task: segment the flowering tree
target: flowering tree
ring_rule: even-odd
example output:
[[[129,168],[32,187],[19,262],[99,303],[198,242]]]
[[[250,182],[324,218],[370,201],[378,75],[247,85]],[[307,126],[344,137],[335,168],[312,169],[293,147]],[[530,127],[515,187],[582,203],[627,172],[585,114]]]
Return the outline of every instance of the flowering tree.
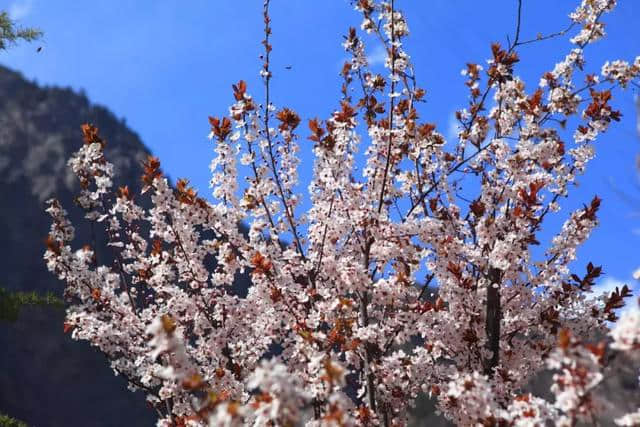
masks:
[[[314,176],[307,188],[311,207],[303,214],[297,186],[299,116],[290,108],[277,109],[270,101],[270,24],[267,0],[264,6],[264,104],[256,104],[243,80],[233,86],[234,102],[227,117],[209,119],[216,156],[211,164],[214,204],[204,200],[182,179],[172,189],[154,157],[144,163],[144,197],[151,196],[148,210],[126,186],[112,193],[113,166],[103,156],[104,143],[93,125],[83,125],[84,144],[69,163],[82,185],[77,201],[90,221],[104,226],[114,258],[112,265],[99,265],[91,246],[71,250],[74,231],[58,201],[51,201],[48,210],[53,219],[45,259],[50,270],[67,283],[65,295],[70,303],[64,328],[76,339],[86,339],[108,356],[115,371],[126,377],[132,389],[143,389],[160,417],[159,425],[403,425],[415,397],[423,391],[437,397],[440,411],[460,425],[542,425],[551,421],[564,425],[591,419],[601,408],[591,392],[601,379],[607,346],[587,343],[593,332],[604,332],[630,293],[627,287],[598,298],[588,295],[602,269],[589,263],[583,275],[571,273],[568,266],[597,223],[598,196],[570,215],[540,259],[531,254],[544,218],[560,210],[559,203],[594,155],[594,142],[621,114],[610,105],[613,88],[625,87],[640,75],[640,60],[605,63],[599,75],[585,73],[585,48],[605,35],[601,16],[614,8],[616,0],[584,0],[570,16],[570,26],[562,32],[524,41],[518,29],[507,47],[493,43],[487,69],[472,63],[463,71],[469,91],[469,105],[456,113],[461,128],[456,143],[447,146],[436,126],[419,118],[418,106],[426,92],[417,86],[410,58],[402,48],[409,26],[392,1],[357,0],[355,8],[362,13],[361,31],[372,35],[386,48],[388,77],[370,71],[360,31],[350,29],[343,45],[352,56],[341,71],[344,78],[340,107],[326,120],[313,119],[308,122],[315,155]],[[573,48],[530,92],[515,74],[520,46],[571,32]],[[614,349],[637,352],[640,344],[640,317],[630,314],[613,333]],[[557,398],[552,403],[520,391],[532,376],[548,367],[558,370],[551,390]],[[231,288],[236,273],[250,271],[253,284],[244,297]],[[461,186],[478,194],[469,204],[457,196]],[[365,167],[358,173],[356,155],[364,138]],[[238,159],[250,172],[247,185],[240,185]],[[573,142],[565,143],[565,126],[574,127]],[[638,413],[620,420],[621,424],[638,422]],[[429,285],[437,285],[437,297],[430,296]],[[247,234],[238,229],[242,221],[250,226]]]

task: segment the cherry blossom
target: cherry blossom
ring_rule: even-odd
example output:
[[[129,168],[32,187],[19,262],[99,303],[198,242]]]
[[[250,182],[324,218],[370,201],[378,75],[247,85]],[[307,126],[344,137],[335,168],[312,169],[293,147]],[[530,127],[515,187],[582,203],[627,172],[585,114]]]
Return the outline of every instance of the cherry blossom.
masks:
[[[342,68],[341,100],[329,117],[309,119],[305,138],[301,137],[301,118],[293,109],[275,107],[270,96],[272,32],[268,0],[264,4],[264,50],[261,72],[265,99],[257,103],[243,80],[234,85],[228,115],[209,117],[214,158],[210,164],[212,201],[207,201],[183,178],[172,187],[153,156],[145,162],[141,195],[122,187],[113,191],[114,171],[104,154],[97,126],[83,125],[84,144],[68,163],[82,185],[77,201],[91,223],[104,230],[111,254],[99,260],[91,246],[73,249],[74,229],[61,205],[52,199],[47,210],[53,220],[44,257],[50,271],[66,283],[65,295],[69,304],[64,328],[73,338],[86,340],[106,354],[115,372],[127,379],[130,389],[144,391],[162,426],[239,425],[404,426],[419,394],[434,396],[443,415],[461,425],[567,425],[592,419],[600,409],[592,393],[602,379],[606,351],[637,351],[640,340],[639,314],[628,312],[611,332],[612,344],[592,342],[596,333],[604,334],[631,293],[627,287],[593,298],[590,290],[603,270],[598,266],[576,267],[577,251],[597,225],[601,200],[596,196],[575,212],[562,212],[561,203],[597,153],[599,136],[622,117],[612,104],[612,94],[637,80],[640,60],[606,62],[599,77],[590,73],[585,47],[606,35],[602,15],[614,10],[613,0],[584,0],[570,16],[572,26],[559,33],[524,41],[518,31],[508,46],[492,43],[486,66],[470,63],[462,73],[469,100],[457,113],[459,135],[448,143],[438,127],[421,116],[426,91],[418,86],[410,55],[403,49],[410,25],[393,1],[358,0],[353,3],[362,16],[360,30],[349,28],[343,46],[350,56]],[[567,34],[578,25],[566,55],[531,88],[518,76],[519,46]],[[522,392],[528,381],[547,368],[554,369],[553,402]],[[566,219],[544,251],[535,251],[543,221],[552,214]],[[315,157],[311,182],[298,182],[301,144],[312,144]],[[383,75],[371,71],[365,53],[368,41],[380,44],[387,55]],[[251,285],[244,295],[233,288],[235,278],[250,273]],[[638,413],[619,418],[620,425],[633,425]]]

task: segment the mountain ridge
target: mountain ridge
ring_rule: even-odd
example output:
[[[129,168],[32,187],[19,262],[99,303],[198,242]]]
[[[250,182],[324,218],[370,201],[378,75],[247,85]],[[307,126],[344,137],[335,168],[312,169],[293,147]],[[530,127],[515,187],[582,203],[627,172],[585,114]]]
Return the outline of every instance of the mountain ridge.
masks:
[[[82,143],[81,123],[94,123],[108,143],[104,152],[116,171],[115,185],[128,184],[133,192],[140,189],[141,162],[151,153],[138,136],[104,106],[92,104],[86,96],[70,89],[51,86],[43,87],[28,81],[19,73],[0,65],[0,183],[3,189],[0,195],[0,286],[13,290],[62,293],[63,284],[47,271],[43,258],[44,242],[51,220],[44,210],[48,198],[57,198],[67,210],[74,226],[83,223],[83,212],[73,204],[73,199],[79,188],[77,179],[67,166],[67,160]],[[144,394],[128,392],[124,379],[115,376],[105,356],[85,342],[74,341],[62,331],[63,311],[37,307],[24,309],[16,323],[0,325],[0,355],[0,412],[4,412],[35,426],[89,425],[94,426],[155,425],[155,412],[145,404]],[[76,229],[76,242],[92,242],[91,229],[85,224]],[[106,251],[103,238],[97,237],[96,249]]]

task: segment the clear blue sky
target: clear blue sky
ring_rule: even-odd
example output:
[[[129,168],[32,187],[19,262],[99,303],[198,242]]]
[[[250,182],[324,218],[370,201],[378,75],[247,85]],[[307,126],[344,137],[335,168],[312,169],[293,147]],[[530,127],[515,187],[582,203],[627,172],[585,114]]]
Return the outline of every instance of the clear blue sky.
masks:
[[[22,24],[39,26],[46,34],[39,45],[22,45],[2,55],[1,62],[41,84],[66,86],[85,91],[92,102],[106,106],[127,123],[162,161],[163,168],[171,177],[187,177],[204,194],[208,194],[209,164],[212,154],[207,116],[225,114],[232,100],[230,85],[240,79],[248,80],[250,90],[259,101],[263,90],[258,76],[262,34],[261,0],[124,1],[14,0],[3,4]],[[427,101],[423,116],[447,133],[455,110],[467,104],[466,92],[460,72],[466,62],[484,63],[489,54],[489,44],[494,41],[506,42],[506,36],[514,33],[517,0],[396,0],[397,5],[407,14],[411,34],[406,46],[415,63],[420,84],[427,90]],[[337,105],[340,81],[338,73],[345,56],[340,44],[348,26],[359,26],[359,19],[346,0],[272,0],[273,36],[274,103],[296,109],[303,118],[324,117]],[[640,146],[635,130],[634,90],[628,90],[613,102],[623,113],[623,123],[616,125],[598,141],[596,158],[564,207],[575,208],[598,194],[603,200],[600,227],[579,253],[579,273],[588,260],[603,265],[608,279],[632,283],[631,273],[640,263],[640,188],[634,162]],[[609,36],[587,50],[587,66],[596,72],[607,58],[633,60],[640,52],[640,1],[620,0],[617,9],[606,17]],[[568,23],[567,15],[578,1],[524,0],[522,32],[526,39],[564,29]],[[516,70],[532,88],[542,72],[551,70],[570,47],[566,38],[522,47],[520,53],[523,59]],[[569,211],[565,209],[543,228],[546,235],[558,230]],[[308,181],[311,161],[308,148],[304,153],[302,179]],[[633,202],[627,203],[619,193],[625,193]],[[377,53],[373,44],[368,53],[375,57]]]

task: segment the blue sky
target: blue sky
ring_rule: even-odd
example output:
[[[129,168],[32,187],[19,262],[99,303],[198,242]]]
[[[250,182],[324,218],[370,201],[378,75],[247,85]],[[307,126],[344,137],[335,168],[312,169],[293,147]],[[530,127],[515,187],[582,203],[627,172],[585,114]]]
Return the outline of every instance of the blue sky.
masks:
[[[21,45],[1,55],[0,62],[41,84],[66,86],[85,91],[91,101],[106,106],[129,125],[161,160],[165,171],[174,178],[187,176],[202,194],[208,194],[209,164],[212,154],[207,115],[225,115],[232,100],[230,85],[241,79],[249,82],[249,90],[259,101],[263,92],[259,77],[262,32],[261,1],[191,0],[187,2],[143,0],[134,1],[14,0],[3,5],[21,24],[38,26],[46,33],[43,41],[35,45]],[[422,1],[396,0],[399,7],[407,14],[411,35],[405,45],[415,64],[419,82],[428,92],[422,117],[438,124],[445,135],[451,126],[454,111],[466,105],[467,93],[460,72],[466,62],[484,63],[489,54],[489,44],[497,40],[504,44],[515,28],[516,0],[436,0]],[[640,264],[640,190],[635,164],[640,145],[635,130],[634,90],[629,89],[613,101],[623,114],[623,124],[617,124],[598,141],[596,157],[561,212],[545,225],[543,232],[548,236],[559,229],[570,209],[580,206],[597,194],[602,198],[601,225],[580,252],[576,268],[580,274],[588,261],[604,265],[603,287],[622,282],[633,284],[632,273]],[[358,26],[360,21],[347,0],[272,0],[273,38],[273,99],[276,105],[295,108],[303,118],[326,117],[337,105],[340,83],[338,72],[345,56],[340,43],[349,26]],[[608,37],[587,50],[587,67],[596,72],[607,58],[633,60],[640,52],[640,1],[620,0],[617,9],[606,17]],[[564,29],[568,23],[567,15],[578,1],[524,0],[522,34],[527,39]],[[542,72],[551,70],[570,48],[566,38],[533,44],[519,49],[523,59],[516,69],[532,89]],[[303,151],[302,180],[308,182],[311,160],[309,145]],[[373,59],[380,54],[372,39],[368,52]]]

